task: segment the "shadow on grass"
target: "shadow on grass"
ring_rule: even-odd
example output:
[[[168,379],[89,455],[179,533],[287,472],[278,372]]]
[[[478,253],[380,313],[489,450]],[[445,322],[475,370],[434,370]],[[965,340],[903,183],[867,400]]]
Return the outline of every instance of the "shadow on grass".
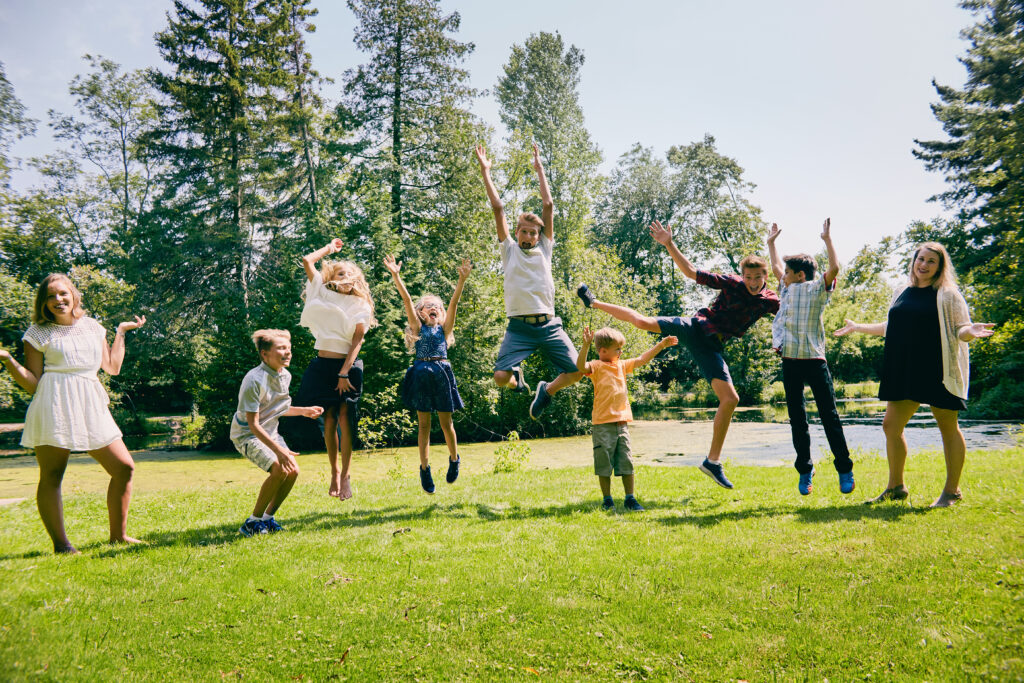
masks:
[[[859,503],[842,506],[821,508],[795,507],[783,505],[754,507],[740,510],[666,517],[657,520],[667,526],[689,525],[699,527],[711,527],[724,522],[741,521],[765,517],[794,516],[799,523],[828,523],[842,521],[858,521],[868,519],[887,521],[895,521],[904,516],[926,514],[930,509],[926,507],[914,507],[904,504],[891,504],[867,505]]]

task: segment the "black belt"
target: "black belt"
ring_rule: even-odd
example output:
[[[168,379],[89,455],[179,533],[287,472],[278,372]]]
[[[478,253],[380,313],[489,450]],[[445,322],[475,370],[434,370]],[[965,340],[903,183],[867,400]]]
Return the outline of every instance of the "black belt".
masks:
[[[416,358],[416,361],[434,361],[447,360],[447,358],[445,357],[429,357],[427,358]]]
[[[553,316],[546,314],[541,314],[539,315],[523,315],[509,316],[510,319],[515,319],[533,325],[542,324],[547,322],[552,319]]]

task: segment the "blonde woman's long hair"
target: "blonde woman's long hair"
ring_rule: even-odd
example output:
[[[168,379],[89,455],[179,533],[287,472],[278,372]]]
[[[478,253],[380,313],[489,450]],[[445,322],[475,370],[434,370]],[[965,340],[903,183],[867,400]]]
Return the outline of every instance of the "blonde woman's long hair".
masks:
[[[933,290],[946,289],[958,289],[958,284],[956,274],[949,255],[944,246],[937,242],[926,242],[921,244],[916,248],[910,261],[909,272],[909,281],[911,286],[918,286],[917,280],[914,270],[916,259],[922,249],[926,249],[939,255],[939,261],[938,270],[931,284]]]
[[[446,320],[446,310],[442,301],[438,296],[431,294],[427,294],[420,297],[414,304],[414,312],[421,322],[421,331],[424,324],[423,319],[420,313],[426,306],[433,303],[439,305],[441,313],[439,319],[439,323],[443,326]],[[409,325],[405,329],[405,342],[409,353],[415,354],[415,344],[420,335],[415,333]],[[453,332],[449,332],[445,339],[448,347],[451,348],[455,343],[455,338]]]
[[[56,322],[52,314],[47,307],[46,303],[49,295],[48,288],[50,284],[56,281],[62,281],[66,283],[73,296],[73,305],[71,314],[75,320],[82,318],[86,313],[82,305],[82,295],[69,277],[62,273],[53,273],[48,275],[40,282],[36,295],[33,308],[32,322],[38,324],[52,323]]]
[[[375,327],[378,323],[375,316],[375,307],[370,290],[362,270],[354,262],[347,260],[332,261],[323,259],[320,264],[320,272],[325,288],[340,294],[356,296],[365,300],[370,307],[371,317],[369,327]]]

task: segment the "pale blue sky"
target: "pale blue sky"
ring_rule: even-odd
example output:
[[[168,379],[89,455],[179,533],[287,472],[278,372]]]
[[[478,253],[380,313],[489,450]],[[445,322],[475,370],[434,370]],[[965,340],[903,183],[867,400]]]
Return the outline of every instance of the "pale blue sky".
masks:
[[[914,138],[933,139],[943,135],[928,106],[937,99],[930,80],[960,87],[966,73],[956,59],[966,50],[958,32],[974,20],[952,0],[787,0],[783,1],[525,0],[498,2],[443,0],[445,11],[459,10],[463,22],[458,37],[478,46],[466,65],[477,88],[493,89],[512,46],[533,32],[557,30],[585,53],[580,97],[590,134],[604,154],[606,172],[635,141],[662,154],[672,145],[690,143],[711,132],[721,152],[736,158],[757,187],[753,199],[768,220],[781,224],[781,251],[818,250],[821,219],[830,215],[841,259],[914,221],[942,214],[939,206],[925,200],[945,187],[939,175],[927,172],[911,154]],[[165,27],[166,0],[0,0],[0,57],[18,96],[43,124],[49,108],[70,111],[67,82],[83,69],[82,54],[101,54],[133,69],[159,63],[151,35]],[[342,0],[322,0],[310,46],[317,70],[334,78],[366,58],[352,45],[353,17]],[[44,124],[35,138],[14,147],[19,156],[41,155],[54,147]],[[474,111],[501,132],[496,103],[490,95],[475,102]],[[326,92],[330,98],[339,89],[337,82]]]

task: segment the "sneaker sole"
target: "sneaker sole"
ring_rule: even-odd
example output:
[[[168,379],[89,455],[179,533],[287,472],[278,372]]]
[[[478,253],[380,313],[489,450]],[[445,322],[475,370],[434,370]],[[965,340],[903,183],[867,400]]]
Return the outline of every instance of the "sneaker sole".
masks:
[[[728,486],[724,484],[716,477],[716,475],[702,464],[699,466],[699,470],[704,473],[708,476],[718,485],[723,488],[728,489],[732,489],[732,486]]]

